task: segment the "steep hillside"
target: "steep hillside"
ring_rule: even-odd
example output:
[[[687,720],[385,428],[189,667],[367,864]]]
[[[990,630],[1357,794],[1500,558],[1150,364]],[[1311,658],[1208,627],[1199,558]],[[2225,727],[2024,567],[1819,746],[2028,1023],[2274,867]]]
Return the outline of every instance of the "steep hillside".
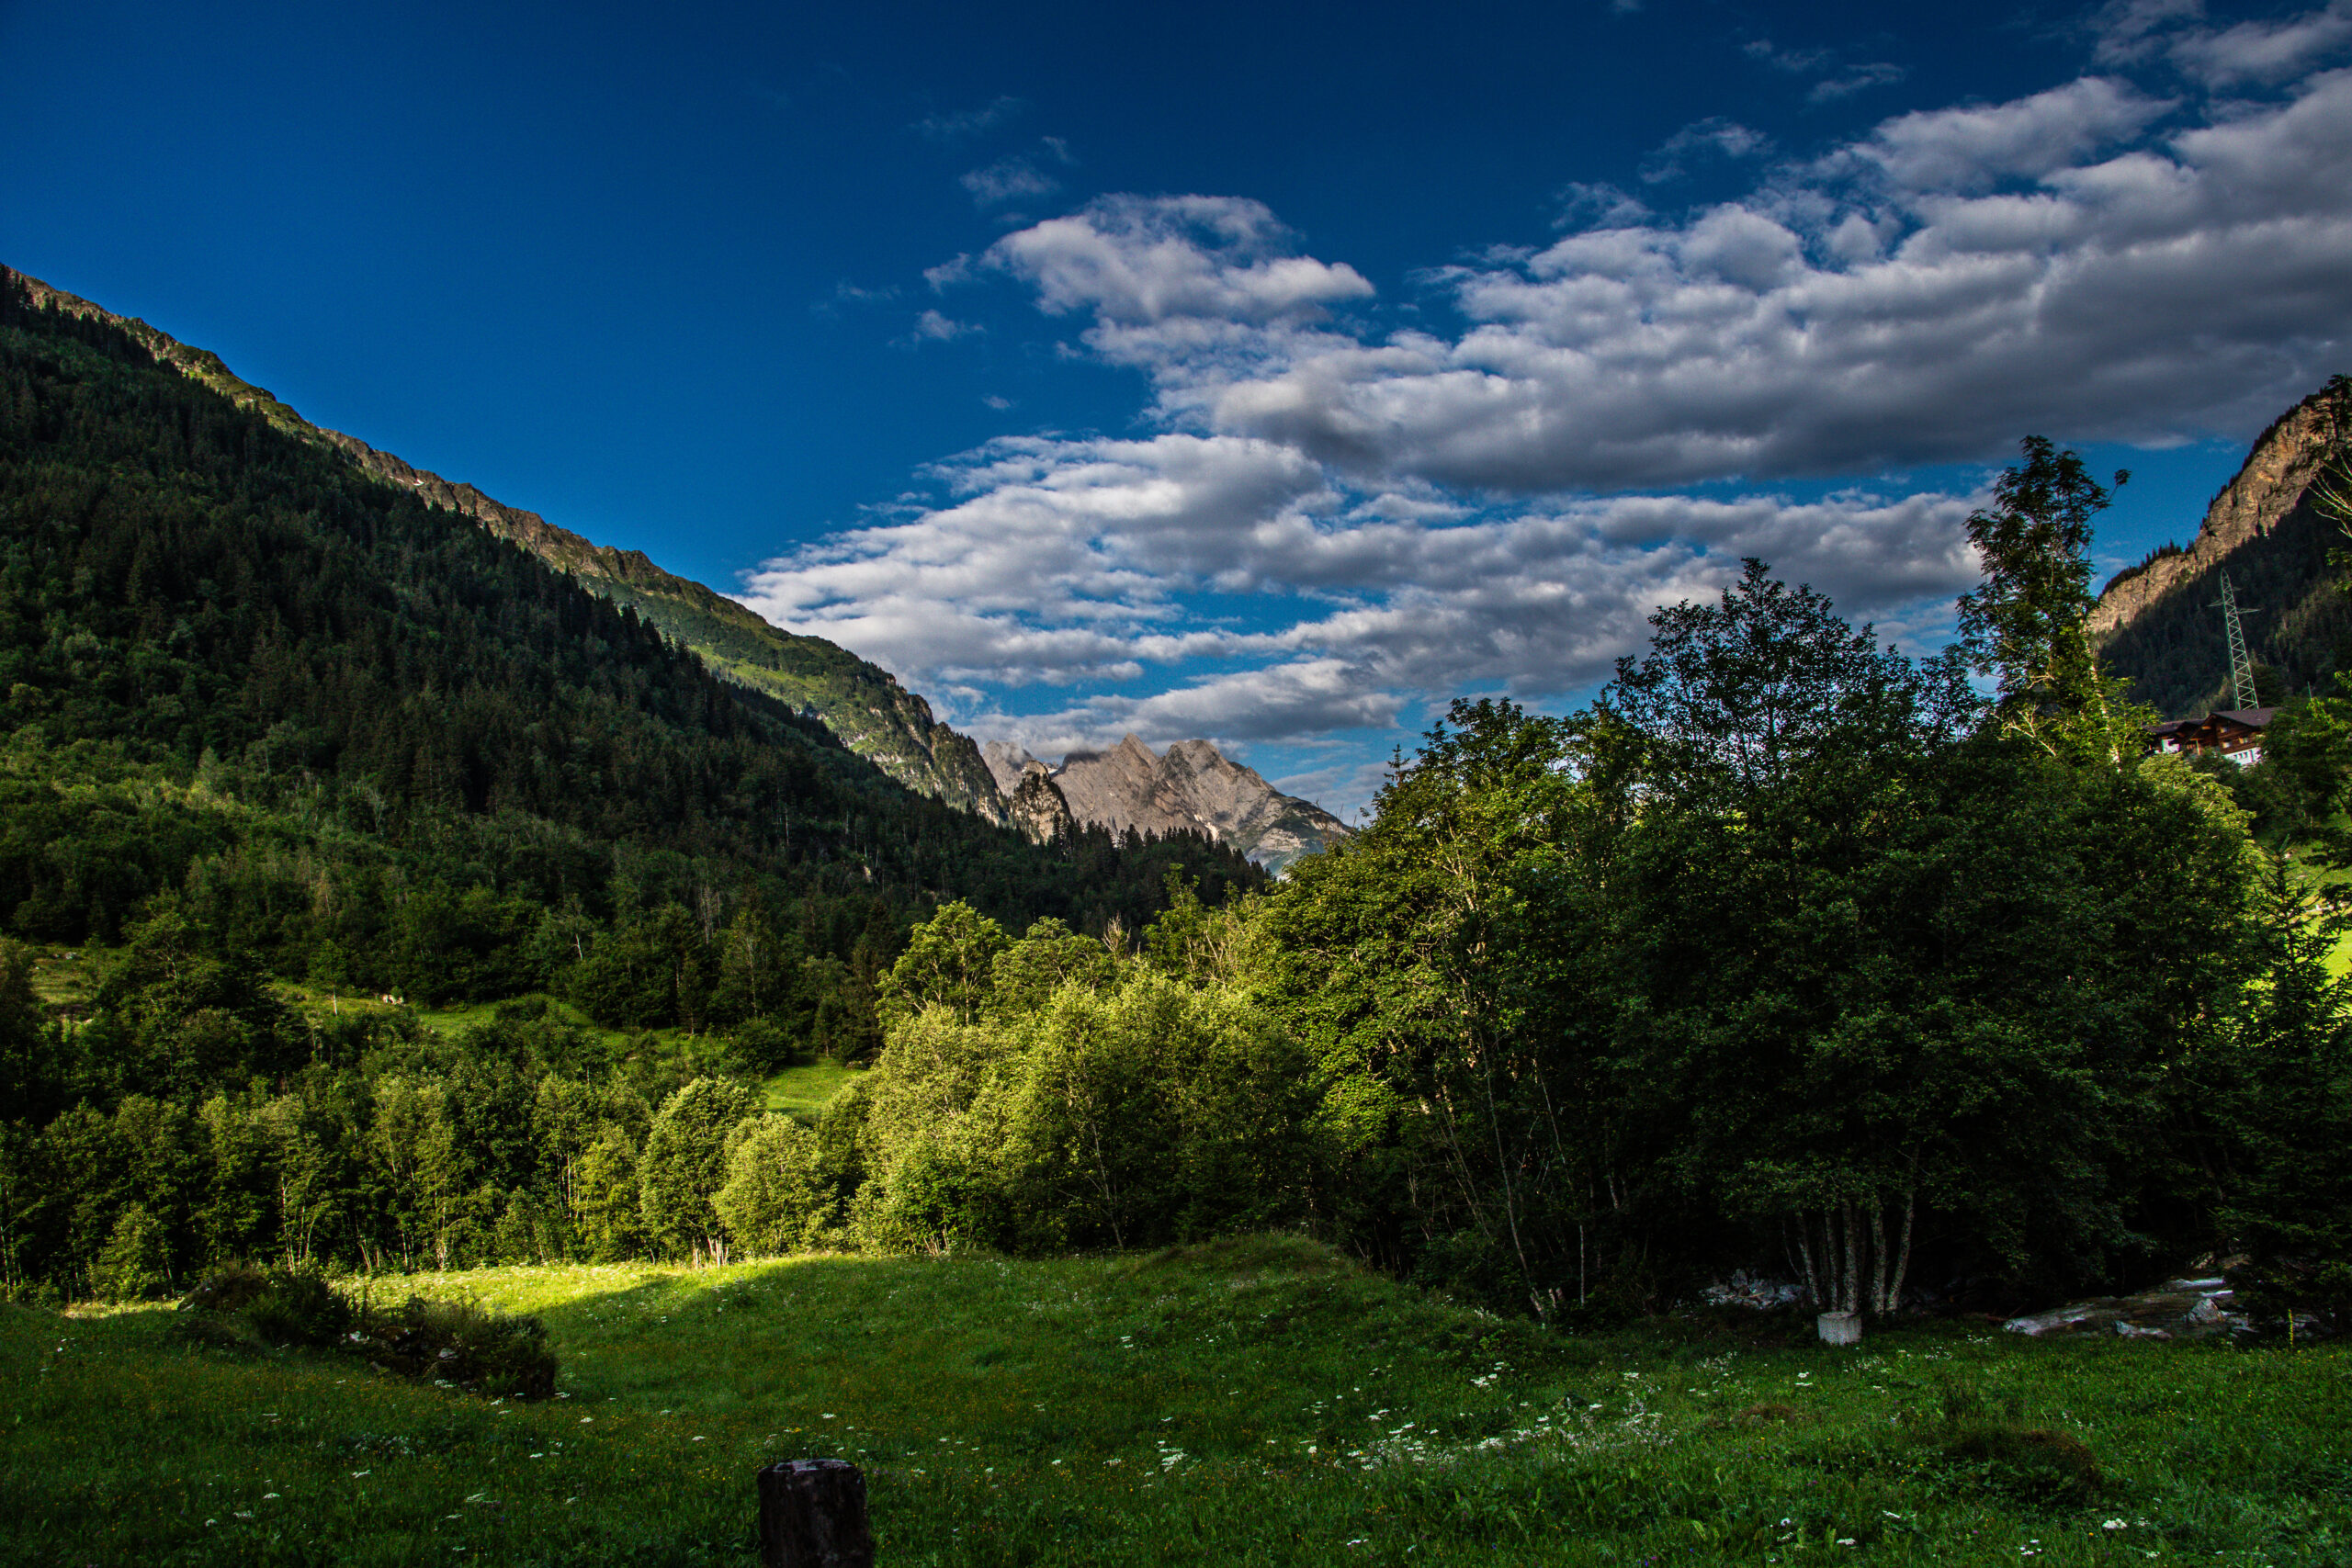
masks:
[[[280,431],[337,451],[363,472],[405,490],[429,503],[474,519],[495,536],[521,546],[606,600],[630,607],[666,636],[689,646],[718,673],[816,716],[851,749],[904,784],[1001,825],[1010,820],[974,742],[936,719],[924,698],[903,688],[894,675],[825,640],[786,633],[705,586],[663,571],[641,552],[616,550],[547,523],[539,514],[506,505],[469,484],[452,482],[348,435],[311,424],[273,395],[237,378],[214,353],[183,344],[138,319],[122,317],[38,280],[20,276],[34,304],[115,325],[146,351],[241,407],[258,412]]]
[[[906,927],[944,898],[963,897],[1016,927],[1047,914],[1089,930],[1148,919],[1177,861],[1217,887],[1256,874],[1200,840],[1127,852],[1099,829],[1047,849],[901,785],[785,702],[717,676],[633,609],[598,597],[533,554],[352,466],[344,456],[167,367],[112,322],[37,306],[0,270],[0,934],[72,945],[115,942],[151,919],[183,922],[197,948],[328,986],[486,1000],[548,987],[620,1026],[763,1020],[775,1039],[841,1040],[870,1024],[870,987]],[[729,953],[749,965],[741,1007],[723,1001]]]
[[[2242,604],[2257,607],[2245,621],[2250,649],[2276,681],[2275,697],[2323,685],[2342,668],[2352,628],[2352,604],[2331,583],[2328,553],[2348,542],[2314,503],[2312,489],[2334,458],[2342,457],[2352,424],[2352,391],[2339,378],[2283,415],[2254,443],[2242,469],[2214,499],[2188,548],[2168,546],[2109,582],[2090,620],[2108,667],[2131,680],[2134,695],[2171,716],[2193,716],[2229,703],[2227,643],[2218,603],[2220,573],[2226,568]]]
[[[1134,735],[1108,752],[1072,752],[1046,773],[1076,821],[1153,834],[1198,831],[1238,850],[1254,863],[1278,873],[1297,858],[1351,836],[1353,830],[1313,803],[1275,791],[1258,773],[1227,760],[1205,739],[1176,742],[1159,756]],[[1042,766],[1024,750],[1003,742],[989,742],[982,754],[1008,797],[1025,786],[1024,773]]]

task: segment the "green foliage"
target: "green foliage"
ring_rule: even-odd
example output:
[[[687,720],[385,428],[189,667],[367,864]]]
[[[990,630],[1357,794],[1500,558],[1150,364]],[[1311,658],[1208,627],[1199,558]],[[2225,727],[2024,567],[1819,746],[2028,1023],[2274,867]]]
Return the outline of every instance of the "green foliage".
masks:
[[[741,1256],[769,1257],[819,1248],[835,1234],[836,1184],[823,1167],[822,1150],[816,1136],[789,1117],[770,1114],[743,1122],[729,1134],[725,1182],[711,1201]]]
[[[707,1252],[726,1235],[720,1214],[713,1202],[729,1178],[727,1150],[737,1126],[753,1112],[754,1101],[748,1089],[728,1080],[698,1077],[676,1091],[660,1109],[648,1134],[638,1172],[640,1204],[648,1234],[673,1254]]]
[[[2064,691],[2024,671],[2073,669],[2059,656],[2017,654],[2025,720],[1984,726],[1951,660],[1915,667],[1753,564],[1720,604],[1662,611],[1651,655],[1625,662],[1601,705],[1565,722],[1494,703],[1462,704],[1383,794],[1374,823],[1354,843],[1300,867],[1266,909],[1276,964],[1267,995],[1321,1061],[1333,1219],[1353,1244],[1434,1281],[1545,1314],[1654,1308],[1736,1257],[1796,1274],[1822,1303],[1887,1312],[1917,1263],[1952,1275],[1994,1272],[2054,1291],[2151,1266],[2153,1253],[2216,1239],[2211,1185],[2188,1175],[2200,1131],[2195,1081],[2264,962],[2250,937],[2256,856],[2233,802],[2173,761],[2114,766],[2101,745],[2095,668]],[[2028,584],[2072,577],[2011,563]],[[2018,625],[2043,625],[2046,610],[2020,604]]]
[[[111,1302],[141,1301],[161,1295],[170,1283],[168,1247],[164,1224],[142,1205],[134,1201],[125,1206],[117,1216],[106,1246],[97,1256],[92,1270],[92,1288],[99,1298]]]
[[[1169,867],[1191,863],[1216,890],[1264,883],[1238,855],[1192,836],[1120,844],[1098,829],[1047,848],[900,787],[794,707],[717,677],[633,608],[602,599],[469,519],[374,479],[284,410],[146,329],[34,306],[19,278],[0,269],[0,1290],[148,1293],[235,1258],[372,1268],[706,1248],[727,1239],[708,1199],[724,1181],[715,1144],[688,1159],[647,1111],[697,1077],[869,1057],[881,1046],[876,988],[946,886],[986,919],[1135,929],[1160,908]],[[72,1004],[43,1005],[19,938],[42,943],[84,983]],[[437,1034],[405,1009],[456,1004],[492,1016]]]

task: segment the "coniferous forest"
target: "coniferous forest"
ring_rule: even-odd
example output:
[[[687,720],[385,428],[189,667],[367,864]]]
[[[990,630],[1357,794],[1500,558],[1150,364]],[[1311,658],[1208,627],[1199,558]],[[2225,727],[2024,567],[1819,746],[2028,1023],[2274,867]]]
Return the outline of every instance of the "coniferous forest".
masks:
[[[2352,1056],[2321,889],[2261,819],[2267,778],[2142,753],[2146,712],[2101,671],[2085,636],[2090,525],[2107,495],[2074,456],[2031,439],[1970,530],[1986,566],[1947,655],[1912,660],[1758,561],[1716,602],[1668,608],[1598,701],[1565,718],[1465,701],[1398,767],[1364,833],[1269,884],[1204,840],[1027,842],[893,785],[808,720],[714,678],[655,631],[458,519],[377,484],[158,366],[120,333],[0,294],[0,682],[9,701],[0,912],[15,942],[97,948],[103,972],[85,1007],[45,1007],[21,944],[0,959],[0,1272],[24,1294],[160,1293],[229,1258],[338,1269],[789,1251],[1134,1248],[1265,1225],[1307,1228],[1387,1269],[1506,1310],[1568,1323],[1655,1310],[1739,1266],[1800,1280],[1815,1302],[1871,1313],[1923,1298],[2009,1300],[2142,1281],[2203,1252],[2246,1254],[2248,1297],[2337,1316],[2352,1306]],[[818,1055],[872,1065],[810,1124],[763,1110],[761,1076]],[[2332,818],[2352,767],[2291,739],[2275,763],[2308,822]],[[501,1004],[468,1031],[321,1001],[350,992]]]

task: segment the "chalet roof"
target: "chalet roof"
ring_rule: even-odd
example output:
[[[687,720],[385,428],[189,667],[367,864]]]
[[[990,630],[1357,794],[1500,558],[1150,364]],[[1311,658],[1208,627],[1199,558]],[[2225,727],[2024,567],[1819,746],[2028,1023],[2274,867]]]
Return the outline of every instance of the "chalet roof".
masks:
[[[2276,707],[2256,707],[2248,709],[2217,710],[2211,716],[2214,719],[2231,722],[2249,728],[2265,729],[2277,711]]]

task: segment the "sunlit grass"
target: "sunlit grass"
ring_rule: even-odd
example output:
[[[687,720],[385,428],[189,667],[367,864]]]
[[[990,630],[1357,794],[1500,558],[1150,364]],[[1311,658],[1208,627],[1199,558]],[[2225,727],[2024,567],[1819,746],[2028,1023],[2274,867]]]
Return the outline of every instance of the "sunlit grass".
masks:
[[[1843,1353],[1791,1334],[1687,1323],[1573,1338],[1444,1305],[1287,1237],[1259,1237],[1156,1258],[888,1260],[821,1257],[692,1272],[638,1267],[492,1269],[369,1286],[475,1294],[492,1305],[542,1314],[564,1364],[561,1400],[517,1408],[399,1382],[328,1357],[232,1358],[183,1348],[161,1309],[70,1318],[0,1310],[0,1353],[14,1414],[0,1460],[0,1560],[39,1562],[680,1562],[752,1560],[752,1471],[775,1458],[835,1453],[865,1466],[885,1563],[1939,1562],[2342,1562],[2352,1533],[2352,1425],[2345,1354],[2102,1341],[2051,1345],[1951,1325],[1892,1331]],[[2107,1479],[2091,1506],[2033,1506],[1952,1459],[1934,1440],[1943,1404],[1957,1393],[2010,1423],[2069,1431],[2089,1446]]]
[[[821,1062],[786,1069],[770,1077],[763,1083],[765,1110],[786,1113],[812,1123],[837,1093],[861,1074],[864,1069],[832,1062]]]

